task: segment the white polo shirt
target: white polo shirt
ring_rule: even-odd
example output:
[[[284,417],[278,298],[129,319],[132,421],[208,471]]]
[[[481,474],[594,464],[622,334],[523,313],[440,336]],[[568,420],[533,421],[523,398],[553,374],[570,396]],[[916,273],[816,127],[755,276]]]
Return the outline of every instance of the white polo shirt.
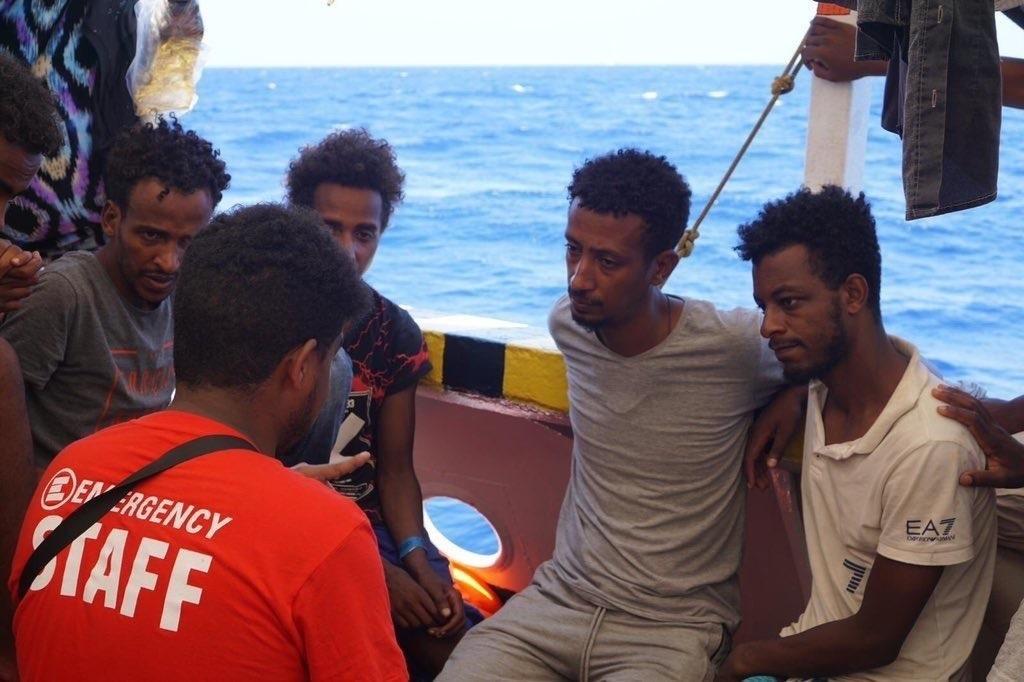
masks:
[[[926,368],[914,346],[892,337],[897,348],[910,359],[905,374],[882,412],[865,435],[855,441],[826,445],[822,414],[828,389],[818,380],[810,384],[802,470],[803,514],[813,582],[810,601],[798,621],[781,632],[782,637],[850,616],[858,611],[877,555],[909,564],[947,567],[894,663],[884,667],[831,680],[966,680],[965,665],[980,627],[991,587],[996,543],[995,503],[993,490],[959,486],[958,477],[964,470],[984,468],[984,457],[966,428],[936,413],[939,403],[930,392],[941,381]]]

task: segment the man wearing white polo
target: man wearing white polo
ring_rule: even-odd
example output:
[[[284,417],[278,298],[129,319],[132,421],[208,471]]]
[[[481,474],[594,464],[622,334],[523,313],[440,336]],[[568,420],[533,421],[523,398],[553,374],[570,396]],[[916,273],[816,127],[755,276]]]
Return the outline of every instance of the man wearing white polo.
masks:
[[[810,381],[801,483],[806,537],[812,572],[812,594],[804,613],[776,639],[739,644],[720,670],[719,682],[739,680],[755,675],[802,679],[902,681],[971,679],[967,661],[981,625],[992,581],[996,541],[996,511],[993,490],[960,486],[960,473],[985,468],[983,453],[966,427],[940,415],[932,390],[940,384],[911,345],[885,333],[880,307],[881,256],[869,207],[863,196],[855,198],[836,186],[817,193],[803,189],[765,207],[756,220],[740,228],[740,255],[753,262],[755,299],[765,312],[762,329],[790,381]]]

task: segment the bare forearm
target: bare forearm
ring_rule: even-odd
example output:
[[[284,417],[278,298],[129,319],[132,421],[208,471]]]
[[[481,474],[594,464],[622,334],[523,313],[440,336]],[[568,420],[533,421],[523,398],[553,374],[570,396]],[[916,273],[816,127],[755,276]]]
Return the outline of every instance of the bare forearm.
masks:
[[[897,658],[905,640],[941,577],[944,567],[907,564],[878,555],[873,563],[859,611],[847,618],[830,622],[792,636],[740,645],[725,663],[721,677],[734,680],[761,674],[797,678],[829,677],[879,668],[889,664]]]
[[[1024,395],[1010,400],[984,399],[980,401],[991,417],[992,422],[997,426],[1012,434],[1024,431]]]
[[[27,458],[17,457],[12,459],[9,455],[9,449],[5,444],[0,455],[6,481],[0,494],[0,572],[0,576],[6,584],[22,520],[36,482],[35,477],[35,470]],[[4,587],[0,592],[0,660],[5,656],[13,641],[12,632],[13,606],[9,591]]]
[[[0,339],[0,435],[0,469],[3,473],[3,483],[0,487],[0,576],[5,584],[16,544],[21,522],[36,482],[36,471],[31,459],[32,443],[24,399],[24,391],[19,369],[12,348]],[[12,608],[8,591],[3,588],[0,592],[0,657],[9,642]]]
[[[399,542],[405,538],[422,533],[422,492],[414,473],[410,470],[409,472],[399,472],[379,475],[378,484],[380,489],[381,509],[385,523],[394,538]]]
[[[384,521],[395,543],[402,543],[406,538],[423,535],[422,514],[422,494],[418,481],[410,467],[409,472],[397,472],[379,476],[378,483],[380,488],[381,510]],[[431,570],[423,551],[414,551],[401,560],[402,565],[414,575],[418,575],[423,571]]]
[[[1024,108],[1024,59],[1002,57],[1001,62],[1001,67],[1003,90],[1003,105],[1015,108]]]
[[[1014,399],[1006,401],[982,401],[989,410],[994,422],[1011,434],[1024,431],[1024,394]]]
[[[377,480],[384,520],[395,542],[401,543],[408,538],[423,535],[423,523],[422,494],[413,465],[413,456],[415,425],[415,385],[405,390],[387,397],[382,404],[378,429],[378,461]],[[429,569],[424,551],[414,551],[402,560],[402,565],[416,576]]]
[[[886,60],[880,60],[875,59],[871,60],[862,60],[854,62],[855,68],[859,74],[858,77],[865,76],[883,76],[887,75],[889,62]]]
[[[898,654],[901,643],[883,641],[879,635],[857,625],[856,616],[832,622],[793,636],[740,644],[730,656],[731,670],[739,679],[756,675],[772,675],[785,678],[790,677],[806,678],[835,676],[877,668],[892,662]]]
[[[1002,101],[1003,106],[1015,108],[1024,108],[1024,59],[1001,57]],[[888,60],[871,60],[855,61],[851,60],[848,64],[836,63],[831,72],[827,71],[819,75],[830,80],[843,81],[848,81],[867,76],[883,76],[887,74],[888,66]]]

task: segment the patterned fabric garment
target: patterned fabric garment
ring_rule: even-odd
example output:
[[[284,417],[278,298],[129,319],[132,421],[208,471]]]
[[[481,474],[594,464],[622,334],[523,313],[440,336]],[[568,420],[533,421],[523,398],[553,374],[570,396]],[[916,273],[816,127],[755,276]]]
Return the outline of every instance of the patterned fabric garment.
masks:
[[[103,242],[98,220],[104,199],[101,175],[104,152],[112,134],[135,119],[124,75],[134,55],[134,2],[130,0],[100,0],[92,3],[79,0],[10,0],[0,5],[0,49],[16,56],[29,65],[37,76],[45,80],[56,96],[65,131],[65,144],[55,158],[47,159],[27,192],[11,203],[1,235],[52,258],[68,250],[91,249]]]
[[[381,522],[379,511],[380,501],[376,487],[377,433],[380,411],[385,398],[412,386],[432,368],[421,330],[407,312],[374,290],[371,313],[355,332],[347,333],[344,346],[352,360],[353,380],[348,400],[346,420],[354,420],[361,428],[342,450],[343,455],[352,455],[365,451],[372,453],[369,465],[361,467],[348,478],[331,482],[335,488],[357,502],[373,522]]]

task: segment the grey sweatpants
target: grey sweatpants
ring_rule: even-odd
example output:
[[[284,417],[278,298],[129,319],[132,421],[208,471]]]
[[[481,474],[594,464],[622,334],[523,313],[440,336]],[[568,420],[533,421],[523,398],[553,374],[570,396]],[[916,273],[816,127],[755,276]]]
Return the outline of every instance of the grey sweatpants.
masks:
[[[728,653],[729,642],[721,624],[691,625],[666,624],[591,605],[559,580],[549,565],[539,567],[532,584],[514,597],[497,614],[470,630],[456,648],[437,680],[445,682],[581,680],[585,682],[614,681],[658,682],[662,680],[703,682],[713,680],[717,667]]]

